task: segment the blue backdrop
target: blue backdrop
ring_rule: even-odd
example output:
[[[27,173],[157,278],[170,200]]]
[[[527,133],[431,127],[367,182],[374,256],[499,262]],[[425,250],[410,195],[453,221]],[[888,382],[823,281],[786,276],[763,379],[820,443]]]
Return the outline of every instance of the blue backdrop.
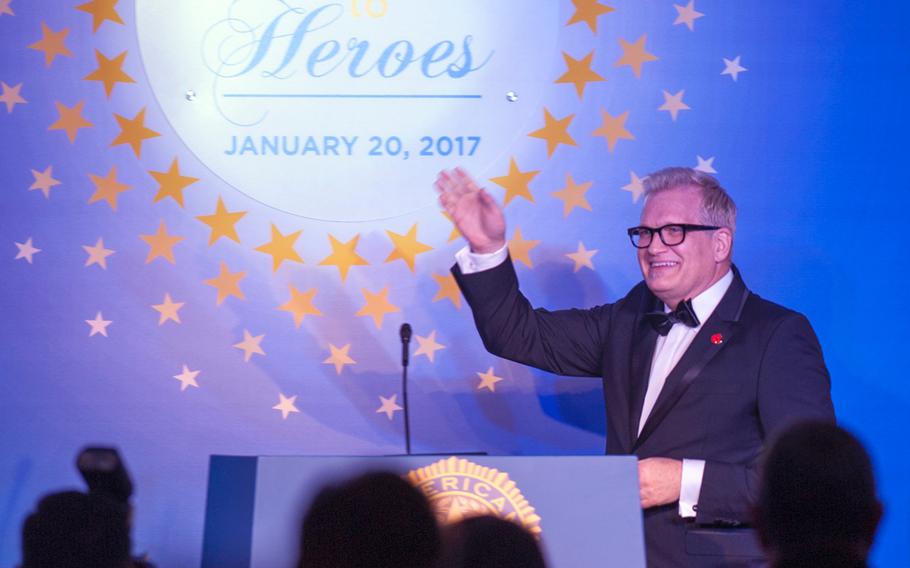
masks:
[[[589,306],[618,298],[641,277],[623,230],[638,220],[635,179],[670,163],[714,170],[740,208],[734,258],[752,290],[808,315],[820,338],[831,371],[837,417],[869,446],[887,510],[873,556],[877,566],[910,565],[910,495],[902,474],[910,467],[904,435],[910,430],[910,388],[904,378],[900,314],[907,275],[901,216],[909,204],[901,164],[906,150],[907,42],[901,35],[910,10],[903,2],[778,2],[699,0],[688,7],[671,2],[604,1],[613,11],[565,1],[505,2],[491,10],[482,2],[262,2],[252,12],[246,2],[156,3],[0,0],[0,251],[0,343],[0,566],[17,563],[20,523],[43,492],[80,485],[72,460],[87,443],[119,445],[137,484],[135,540],[161,567],[199,564],[207,461],[210,454],[383,454],[403,451],[397,360],[397,326],[409,320],[420,339],[412,352],[411,420],[416,452],[479,450],[497,454],[596,454],[603,450],[604,420],[599,380],[557,378],[496,359],[484,352],[466,308],[445,275],[461,243],[434,203],[431,172],[464,162],[507,205],[509,231],[524,290],[536,303],[550,307]],[[338,11],[338,20],[302,40],[297,63],[321,41],[369,38],[373,47],[408,40],[420,54],[442,40],[458,47],[440,79],[409,69],[387,78],[376,67],[362,79],[295,72],[269,83],[282,51],[252,70],[247,83],[220,84],[205,52],[216,20],[235,22],[213,48],[223,64],[247,64],[274,16],[289,26],[325,4]],[[319,135],[320,156],[230,156],[227,136]],[[327,156],[324,136],[360,135],[356,156]],[[399,139],[412,157],[387,146],[370,158],[370,136]],[[455,78],[466,59],[455,56],[469,44],[477,70]],[[253,42],[230,52],[235,33]],[[578,249],[597,250],[587,267]],[[292,31],[274,39],[286,50]]]

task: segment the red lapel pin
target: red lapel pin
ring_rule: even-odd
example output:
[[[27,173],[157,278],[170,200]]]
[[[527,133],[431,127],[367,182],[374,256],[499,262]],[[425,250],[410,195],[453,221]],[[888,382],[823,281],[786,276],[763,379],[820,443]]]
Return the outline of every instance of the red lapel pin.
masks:
[[[710,339],[713,344],[718,345],[723,343],[724,339],[722,334],[718,333],[712,335]]]

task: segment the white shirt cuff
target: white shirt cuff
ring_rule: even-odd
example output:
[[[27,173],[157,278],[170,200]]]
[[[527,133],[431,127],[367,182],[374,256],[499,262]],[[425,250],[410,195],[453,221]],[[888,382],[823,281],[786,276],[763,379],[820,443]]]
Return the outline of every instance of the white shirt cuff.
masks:
[[[508,243],[501,248],[493,253],[477,253],[471,252],[469,246],[465,246],[455,254],[456,261],[462,274],[470,274],[483,271],[494,268],[505,262],[508,257]]]
[[[705,460],[689,459],[683,459],[679,505],[679,516],[686,518],[696,516],[696,506],[698,502],[705,464]]]

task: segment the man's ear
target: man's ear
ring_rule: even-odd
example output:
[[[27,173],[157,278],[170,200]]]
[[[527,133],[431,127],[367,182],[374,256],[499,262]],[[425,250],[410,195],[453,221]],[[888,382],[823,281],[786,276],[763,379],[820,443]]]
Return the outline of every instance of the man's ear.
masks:
[[[730,259],[732,252],[733,237],[732,232],[729,228],[724,227],[714,231],[712,242],[714,257],[715,262],[722,262]]]

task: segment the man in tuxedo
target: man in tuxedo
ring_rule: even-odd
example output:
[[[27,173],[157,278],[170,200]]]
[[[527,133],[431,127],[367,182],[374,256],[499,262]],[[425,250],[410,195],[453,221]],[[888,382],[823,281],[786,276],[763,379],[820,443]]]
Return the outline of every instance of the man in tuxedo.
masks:
[[[747,526],[755,498],[760,454],[765,440],[791,421],[805,418],[834,422],[829,379],[817,338],[805,317],[750,293],[732,262],[736,209],[732,200],[712,176],[687,168],[666,168],[645,179],[645,200],[639,226],[627,230],[645,279],[620,300],[591,308],[555,311],[533,308],[521,293],[505,240],[505,220],[500,206],[461,169],[441,172],[436,183],[440,201],[469,244],[457,254],[453,272],[474,315],[479,333],[490,353],[561,375],[602,377],[607,415],[607,454],[637,454],[648,563],[654,567],[764,566],[757,538]]]

